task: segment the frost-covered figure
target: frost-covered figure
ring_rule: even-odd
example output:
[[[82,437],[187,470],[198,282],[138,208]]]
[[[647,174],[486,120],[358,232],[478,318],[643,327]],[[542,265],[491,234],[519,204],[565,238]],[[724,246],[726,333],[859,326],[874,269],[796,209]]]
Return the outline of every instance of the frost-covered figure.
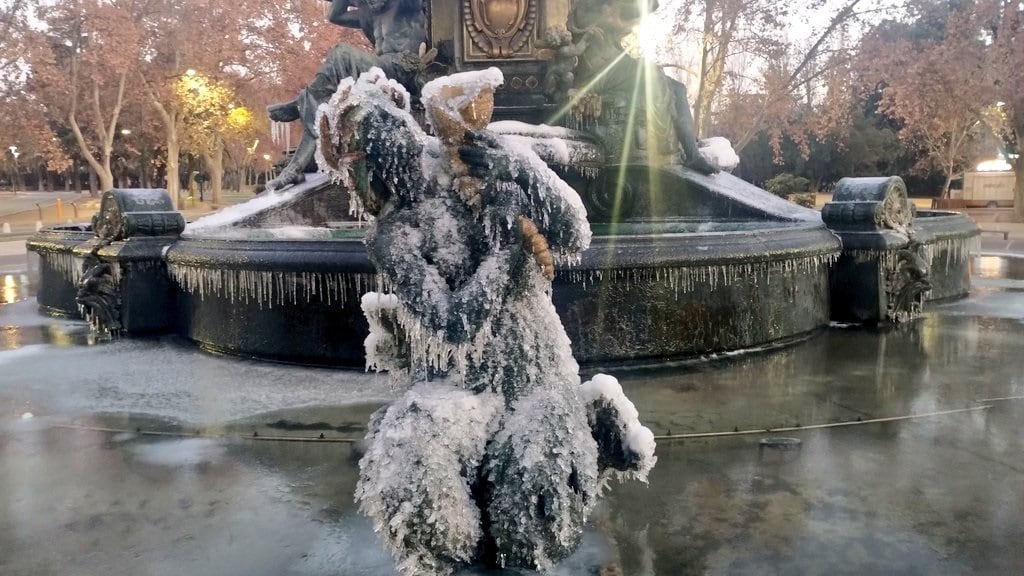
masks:
[[[494,88],[502,82],[501,72],[494,69],[437,79],[423,88],[423,101],[437,137],[426,136],[408,112],[409,94],[378,70],[344,83],[320,112],[318,161],[358,195],[360,208],[374,217],[366,238],[368,253],[393,293],[364,295],[363,306],[372,327],[367,344],[368,365],[393,371],[409,388],[399,399],[372,417],[356,496],[407,574],[445,574],[467,564],[545,569],[574,550],[603,480],[618,473],[644,479],[655,462],[653,437],[613,377],[602,375],[582,386],[568,340],[549,297],[555,258],[572,259],[589,244],[590,233],[579,197],[529,149],[516,149],[509,141],[482,130],[489,120]]]
[[[270,106],[267,110],[271,120],[279,122],[302,121],[304,128],[300,142],[288,164],[277,177],[267,183],[268,190],[277,190],[304,180],[303,172],[313,157],[316,148],[314,120],[317,108],[333,94],[342,79],[355,77],[373,67],[379,67],[407,86],[417,86],[419,72],[437,51],[431,51],[430,57],[425,54],[427,35],[426,16],[422,0],[331,0],[328,22],[344,27],[360,29],[373,44],[376,51],[372,54],[350,45],[340,44],[332,48],[312,81],[291,101]]]

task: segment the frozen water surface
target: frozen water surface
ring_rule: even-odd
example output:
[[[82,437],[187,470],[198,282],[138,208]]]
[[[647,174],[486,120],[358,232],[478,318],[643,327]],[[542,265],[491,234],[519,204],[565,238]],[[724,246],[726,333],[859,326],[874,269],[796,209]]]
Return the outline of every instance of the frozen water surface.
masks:
[[[657,436],[831,423],[956,410],[964,411],[918,419],[784,433],[802,440],[800,450],[778,451],[758,445],[762,435],[658,441],[658,461],[648,484],[615,484],[591,517],[581,550],[554,569],[560,575],[782,574],[1024,574],[1024,399],[1024,281],[1017,262],[1000,258],[976,267],[975,289],[970,299],[930,307],[922,319],[893,332],[837,325],[789,348],[617,376],[643,419]],[[0,574],[169,575],[395,575],[395,566],[352,501],[358,474],[350,443],[261,441],[271,436],[341,439],[360,438],[370,413],[394,394],[384,376],[271,364],[209,355],[176,338],[92,342],[81,324],[38,317],[25,282],[16,279],[0,314]],[[151,436],[150,431],[181,432],[186,436]]]

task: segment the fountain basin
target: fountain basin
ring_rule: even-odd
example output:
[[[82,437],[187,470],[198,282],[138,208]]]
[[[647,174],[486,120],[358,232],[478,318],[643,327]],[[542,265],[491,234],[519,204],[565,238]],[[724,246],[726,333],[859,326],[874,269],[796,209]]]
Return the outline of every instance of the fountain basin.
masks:
[[[820,222],[668,218],[655,221],[634,220],[617,224],[594,224],[594,240],[577,265],[558,267],[552,297],[580,362],[585,365],[651,364],[784,342],[808,333],[830,322],[830,300],[845,297],[828,281],[829,265],[840,257],[840,240]],[[274,233],[262,228],[220,239],[187,234],[168,247],[163,255],[173,286],[171,301],[173,329],[209,351],[295,363],[363,368],[363,341],[369,330],[358,304],[363,292],[381,289],[362,243],[363,230],[353,225],[341,228],[312,227],[310,234],[273,239]],[[51,316],[81,317],[74,299],[82,262],[74,250],[94,237],[88,225],[56,227],[42,231],[27,242],[41,311]],[[973,221],[957,213],[920,212],[913,225],[930,256],[933,286],[926,299],[945,300],[965,296],[969,288],[969,255],[978,233]],[[857,257],[852,235],[846,234],[843,258]]]
[[[925,296],[927,301],[943,301],[967,296],[970,288],[970,253],[980,250],[979,240],[980,232],[977,226],[971,219],[960,213],[949,211],[919,211],[913,225],[920,233],[931,255],[931,289]]]
[[[38,304],[41,312],[52,317],[81,319],[82,315],[75,300],[77,282],[82,273],[82,260],[74,254],[74,248],[92,239],[94,235],[91,225],[85,224],[52,226],[39,231],[27,241],[27,249],[30,281],[36,290]]]
[[[575,356],[585,364],[649,364],[759,346],[792,339],[829,323],[828,265],[840,254],[840,241],[818,222],[784,222],[724,221],[705,223],[678,221],[612,227],[618,233],[604,236],[600,226],[579,267],[560,270],[554,284],[553,300],[572,343]],[[692,232],[675,231],[689,227]]]
[[[706,223],[680,220],[597,228],[594,240],[579,265],[559,268],[553,285],[553,299],[581,363],[647,363],[751,347],[804,334],[828,323],[827,263],[839,254],[839,240],[820,224],[740,221]],[[362,343],[369,331],[358,305],[362,292],[380,289],[361,240],[362,230],[338,230],[332,240],[254,240],[182,238],[166,254],[170,275],[178,282],[178,330],[208,350],[292,362],[358,367],[364,366]],[[797,298],[807,304],[794,311],[791,303]]]
[[[364,367],[363,341],[368,333],[368,326],[360,308],[360,297],[364,292],[377,289],[376,274],[366,255],[361,232],[352,232],[349,237],[330,240],[260,240],[182,239],[167,251],[168,271],[177,284],[177,330],[210,351],[299,363]]]

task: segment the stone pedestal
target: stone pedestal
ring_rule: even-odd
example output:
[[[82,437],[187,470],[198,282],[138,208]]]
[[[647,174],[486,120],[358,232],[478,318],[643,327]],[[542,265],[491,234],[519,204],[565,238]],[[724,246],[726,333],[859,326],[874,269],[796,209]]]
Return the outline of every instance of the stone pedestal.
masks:
[[[76,300],[92,323],[100,330],[131,334],[169,331],[173,329],[176,316],[175,292],[167,272],[164,256],[166,249],[177,240],[186,225],[182,214],[174,210],[169,194],[164,189],[116,189],[103,193],[100,210],[93,219],[94,238],[75,247],[73,251],[74,256],[84,262],[83,271],[77,286]]]
[[[908,199],[904,182],[898,177],[881,178],[844,178],[839,181],[832,201],[825,205],[822,212],[823,221],[842,240],[843,252],[830,272],[830,287],[832,320],[872,324],[904,321],[919,313],[927,291],[931,289],[929,259],[922,244],[933,239],[912,227],[916,209]]]

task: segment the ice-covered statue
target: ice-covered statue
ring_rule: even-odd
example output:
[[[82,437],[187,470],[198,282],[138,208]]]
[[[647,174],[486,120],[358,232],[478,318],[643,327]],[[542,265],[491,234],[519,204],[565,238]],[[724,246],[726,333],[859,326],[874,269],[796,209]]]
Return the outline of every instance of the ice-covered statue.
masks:
[[[556,260],[571,260],[589,245],[590,235],[584,209],[575,191],[558,178],[534,153],[485,130],[502,75],[494,68],[440,78],[425,85],[421,98],[436,136],[427,136],[409,113],[409,93],[378,70],[341,83],[335,96],[319,109],[318,162],[357,195],[357,208],[373,217],[366,239],[368,253],[391,292],[365,294],[362,305],[372,328],[366,344],[368,365],[389,370],[408,389],[371,419],[356,497],[406,574],[445,574],[470,563],[546,570],[578,545],[586,519],[605,480],[619,474],[644,479],[655,462],[653,434],[639,423],[637,412],[614,378],[602,374],[582,385],[568,339],[549,297]]]

